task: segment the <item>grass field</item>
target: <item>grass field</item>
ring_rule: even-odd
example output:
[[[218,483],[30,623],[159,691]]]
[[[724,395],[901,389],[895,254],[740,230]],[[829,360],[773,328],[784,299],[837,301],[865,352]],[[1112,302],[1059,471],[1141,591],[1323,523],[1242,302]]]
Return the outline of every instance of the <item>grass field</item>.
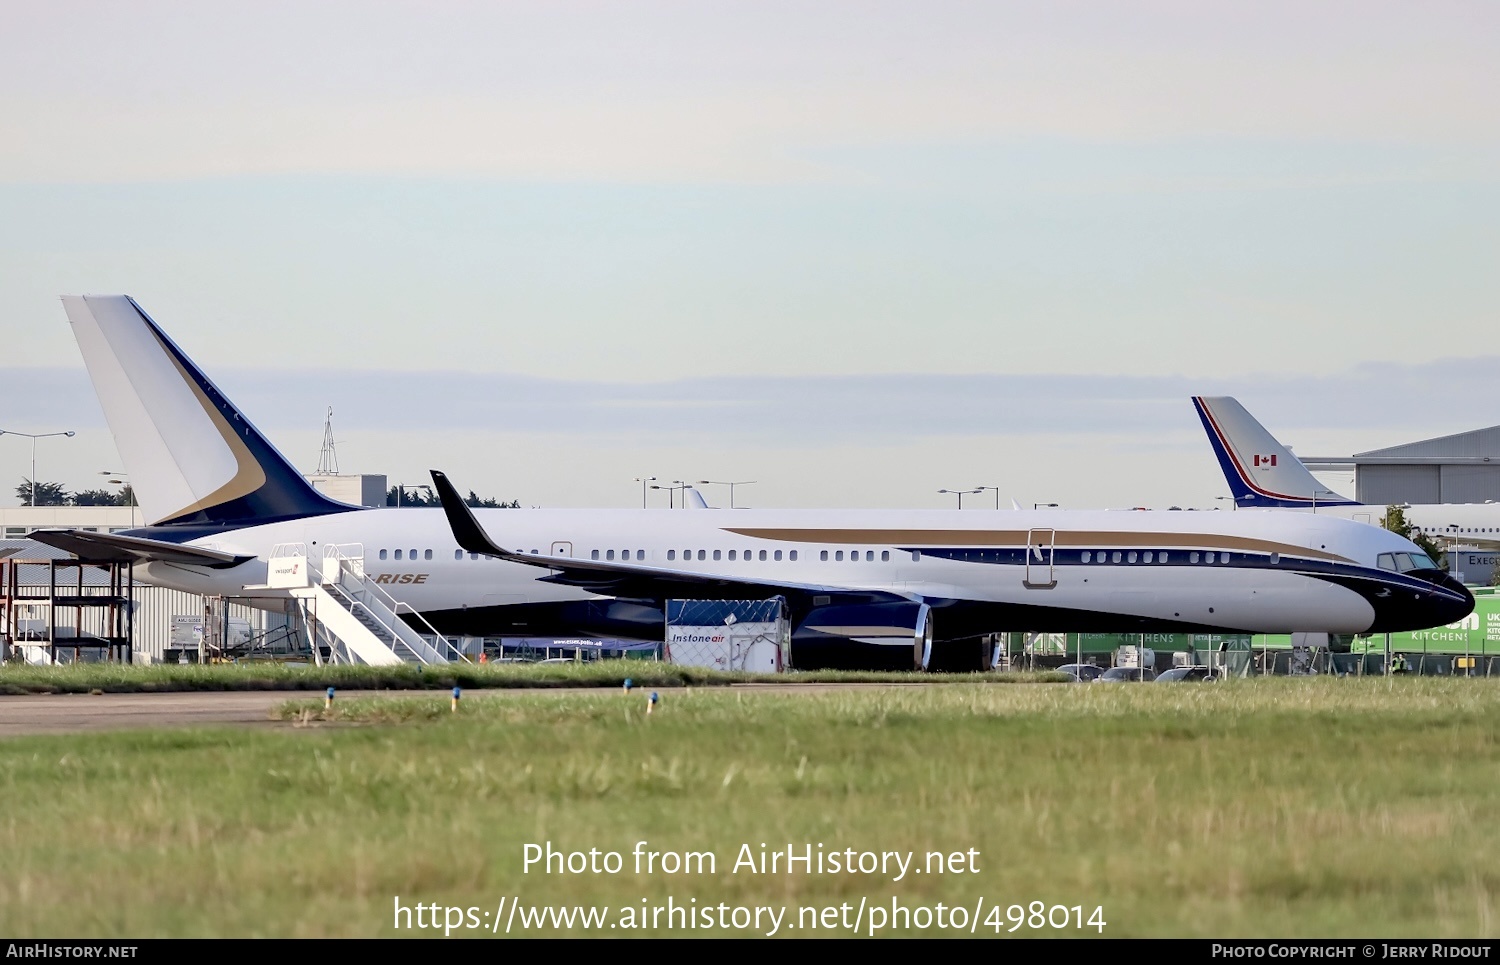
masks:
[[[976,679],[977,675],[838,671],[814,671],[780,675],[725,671],[640,660],[611,660],[580,663],[449,664],[435,667],[407,664],[391,667],[286,665],[267,662],[207,665],[127,665],[108,663],[81,663],[50,667],[9,664],[0,666],[0,696],[31,693],[148,692],[258,690],[324,690],[329,686],[353,690],[450,690],[455,684],[464,688],[619,687],[626,678],[641,686],[662,687],[709,686],[751,682],[925,682],[950,683]],[[1059,673],[1006,672],[982,675],[986,682],[1059,682],[1065,678]]]
[[[1009,905],[1065,906],[1070,926],[1054,929],[1023,911],[1016,936],[1094,936],[1102,930],[1071,925],[1100,906],[1104,936],[1345,936],[1496,937],[1500,932],[1500,685],[1476,679],[1276,679],[1197,685],[950,686],[780,693],[693,687],[666,692],[648,717],[645,693],[466,693],[456,714],[446,694],[338,702],[325,722],[322,701],[295,697],[266,729],[144,731],[0,741],[0,932],[13,936],[352,936],[444,933],[396,927],[396,904],[456,906],[485,928],[510,903],[608,906],[603,929],[541,925],[512,935],[764,934],[761,928],[609,927],[660,905],[787,907],[779,935],[849,936],[855,908],[962,906],[980,934],[1010,934]],[[871,852],[964,853],[963,869],[941,873],[753,873],[732,869],[741,846]],[[549,842],[557,850],[619,852],[620,874],[523,871],[524,846]],[[633,852],[642,840],[646,851],[713,853],[712,873],[635,873]],[[875,934],[955,934],[909,921]]]

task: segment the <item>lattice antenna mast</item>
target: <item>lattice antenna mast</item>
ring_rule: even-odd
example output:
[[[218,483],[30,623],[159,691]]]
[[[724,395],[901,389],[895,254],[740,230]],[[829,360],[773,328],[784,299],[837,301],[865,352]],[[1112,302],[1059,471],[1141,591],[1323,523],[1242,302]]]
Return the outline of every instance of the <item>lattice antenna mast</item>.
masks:
[[[339,475],[337,460],[335,443],[332,427],[332,416],[333,410],[330,406],[327,411],[324,435],[318,466],[315,475]]]

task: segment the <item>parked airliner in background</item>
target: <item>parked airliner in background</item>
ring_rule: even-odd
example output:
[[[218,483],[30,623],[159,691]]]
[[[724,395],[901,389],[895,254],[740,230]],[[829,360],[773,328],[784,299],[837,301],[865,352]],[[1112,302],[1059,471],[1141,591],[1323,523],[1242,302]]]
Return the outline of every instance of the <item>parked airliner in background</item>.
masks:
[[[1360,503],[1325,488],[1287,447],[1278,441],[1232,397],[1192,397],[1193,401],[1238,507],[1303,509],[1381,526],[1387,507]],[[1401,504],[1406,519],[1418,532],[1458,545],[1500,547],[1500,503],[1470,503],[1466,504]]]
[[[441,473],[433,473],[445,509],[369,509],[336,502],[318,493],[128,296],[65,296],[64,306],[148,525],[119,535],[61,529],[32,537],[87,556],[135,560],[143,580],[199,593],[242,598],[279,610],[286,595],[268,587],[268,561],[278,544],[305,544],[311,556],[334,544],[362,557],[364,572],[444,634],[663,638],[666,600],[785,598],[793,621],[793,666],[984,666],[994,655],[981,640],[998,631],[1373,632],[1426,628],[1454,622],[1473,610],[1473,597],[1400,536],[1345,520],[1296,514],[1087,511],[825,510],[660,511],[656,510],[488,509],[470,512]],[[1383,556],[1400,556],[1405,573],[1379,566]]]

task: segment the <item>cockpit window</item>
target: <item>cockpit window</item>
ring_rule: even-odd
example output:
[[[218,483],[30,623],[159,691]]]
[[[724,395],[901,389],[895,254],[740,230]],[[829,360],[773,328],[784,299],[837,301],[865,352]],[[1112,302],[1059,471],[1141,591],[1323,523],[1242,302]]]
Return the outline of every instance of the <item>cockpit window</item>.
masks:
[[[1381,553],[1377,560],[1379,568],[1404,573],[1414,570],[1438,570],[1437,564],[1426,555],[1421,553],[1414,554],[1408,553]]]

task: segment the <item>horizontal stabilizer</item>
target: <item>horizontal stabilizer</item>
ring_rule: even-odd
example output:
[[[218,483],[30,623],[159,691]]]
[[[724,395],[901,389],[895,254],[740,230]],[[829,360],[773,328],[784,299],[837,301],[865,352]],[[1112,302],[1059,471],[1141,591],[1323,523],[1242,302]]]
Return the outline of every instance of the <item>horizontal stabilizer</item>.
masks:
[[[30,538],[73,554],[81,560],[105,563],[111,562],[130,563],[163,562],[217,569],[228,569],[253,559],[251,555],[238,555],[158,540],[78,530],[40,530],[28,534]]]

